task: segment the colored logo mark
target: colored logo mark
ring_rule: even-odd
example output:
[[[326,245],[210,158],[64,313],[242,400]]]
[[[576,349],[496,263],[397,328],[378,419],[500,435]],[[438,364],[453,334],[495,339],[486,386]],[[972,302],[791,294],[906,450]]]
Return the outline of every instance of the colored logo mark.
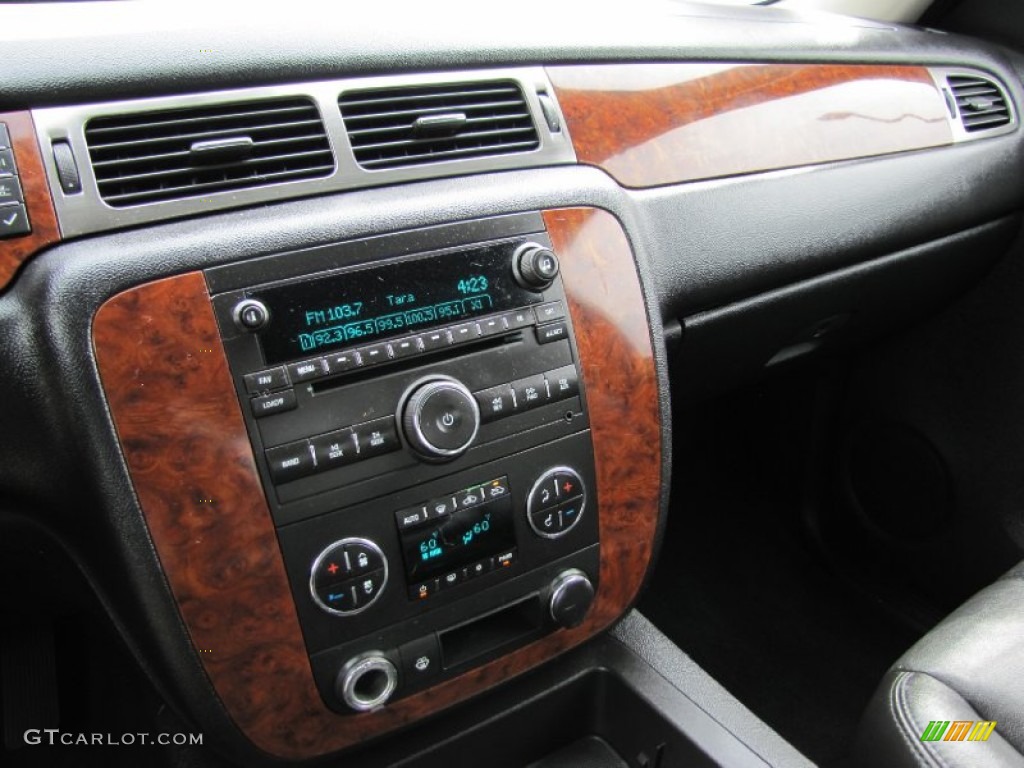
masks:
[[[987,741],[997,725],[997,721],[930,721],[919,739],[928,742],[943,741]]]

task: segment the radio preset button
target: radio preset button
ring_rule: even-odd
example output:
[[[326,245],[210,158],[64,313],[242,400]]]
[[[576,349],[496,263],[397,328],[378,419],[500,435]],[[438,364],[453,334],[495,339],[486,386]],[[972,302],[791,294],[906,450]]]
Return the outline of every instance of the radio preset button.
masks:
[[[408,337],[391,342],[391,348],[395,359],[405,358],[416,354],[421,351],[421,343],[418,337]]]
[[[568,338],[568,329],[565,321],[558,321],[558,322],[536,327],[535,332],[539,344],[548,344]]]
[[[326,374],[326,369],[322,357],[317,359],[309,360],[291,364],[287,367],[293,383],[298,383],[320,377]]]
[[[420,335],[421,344],[423,351],[431,351],[437,349],[446,347],[452,343],[451,337],[447,329],[440,329],[435,331],[426,332]]]
[[[304,440],[272,448],[266,451],[266,456],[271,476],[275,484],[282,484],[309,475],[315,471],[315,466],[308,442]]]
[[[479,327],[474,321],[470,323],[464,323],[453,327],[449,329],[453,344],[458,344],[476,340],[479,336]]]
[[[559,300],[538,305],[534,309],[538,323],[545,323],[561,319],[565,317],[565,311],[562,302]]]
[[[485,337],[500,334],[506,332],[506,326],[503,317],[492,317],[483,319],[478,322],[481,337]]]
[[[356,368],[362,364],[360,357],[355,351],[350,351],[346,352],[341,352],[328,355],[323,358],[324,362],[325,372],[330,375],[343,373]]]
[[[289,381],[284,366],[274,368],[245,375],[244,381],[248,394],[254,394],[284,387],[289,386]]]
[[[261,418],[292,410],[298,406],[294,391],[289,389],[284,391],[253,398],[250,403],[254,417]]]
[[[391,358],[390,346],[386,343],[381,343],[363,347],[357,350],[364,365],[372,365],[385,362]]]

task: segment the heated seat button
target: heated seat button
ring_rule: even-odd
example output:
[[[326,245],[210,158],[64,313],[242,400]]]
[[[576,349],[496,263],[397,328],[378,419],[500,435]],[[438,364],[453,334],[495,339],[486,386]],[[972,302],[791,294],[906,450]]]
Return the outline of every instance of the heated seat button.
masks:
[[[272,479],[275,484],[282,484],[309,475],[315,471],[315,466],[308,442],[304,440],[266,450],[266,456]]]
[[[441,668],[441,660],[440,647],[435,633],[425,636],[399,646],[399,653],[401,660],[404,687],[414,687],[421,681],[426,681],[438,674]]]

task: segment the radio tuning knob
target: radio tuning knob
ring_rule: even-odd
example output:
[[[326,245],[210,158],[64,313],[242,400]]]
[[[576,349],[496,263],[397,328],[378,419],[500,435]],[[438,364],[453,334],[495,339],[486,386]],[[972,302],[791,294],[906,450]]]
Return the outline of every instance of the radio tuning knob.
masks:
[[[513,254],[513,272],[517,282],[526,289],[537,291],[546,288],[552,283],[559,272],[559,263],[557,257],[551,249],[533,242],[529,242],[520,246]]]
[[[595,590],[587,574],[578,569],[569,569],[559,574],[551,584],[551,594],[549,602],[549,609],[551,617],[558,626],[568,629],[578,626],[582,623],[594,599]]]
[[[406,439],[411,447],[422,457],[434,461],[451,460],[463,454],[472,443],[480,427],[480,411],[475,399],[467,387],[455,379],[448,377],[434,377],[417,381],[410,389],[399,419]]]

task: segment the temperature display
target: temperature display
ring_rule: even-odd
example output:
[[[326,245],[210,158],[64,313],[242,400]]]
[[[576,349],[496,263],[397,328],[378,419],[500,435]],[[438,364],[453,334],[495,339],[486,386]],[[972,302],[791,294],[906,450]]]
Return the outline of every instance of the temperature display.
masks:
[[[392,261],[376,266],[345,271],[252,292],[252,297],[261,300],[270,310],[271,322],[258,334],[266,362],[270,364],[410,334],[507,309],[514,309],[539,301],[542,295],[522,288],[514,281],[510,260],[515,243],[503,243],[460,252]]]
[[[408,581],[412,583],[451,572],[491,555],[495,555],[515,546],[511,499],[506,498],[459,510],[401,533]]]

